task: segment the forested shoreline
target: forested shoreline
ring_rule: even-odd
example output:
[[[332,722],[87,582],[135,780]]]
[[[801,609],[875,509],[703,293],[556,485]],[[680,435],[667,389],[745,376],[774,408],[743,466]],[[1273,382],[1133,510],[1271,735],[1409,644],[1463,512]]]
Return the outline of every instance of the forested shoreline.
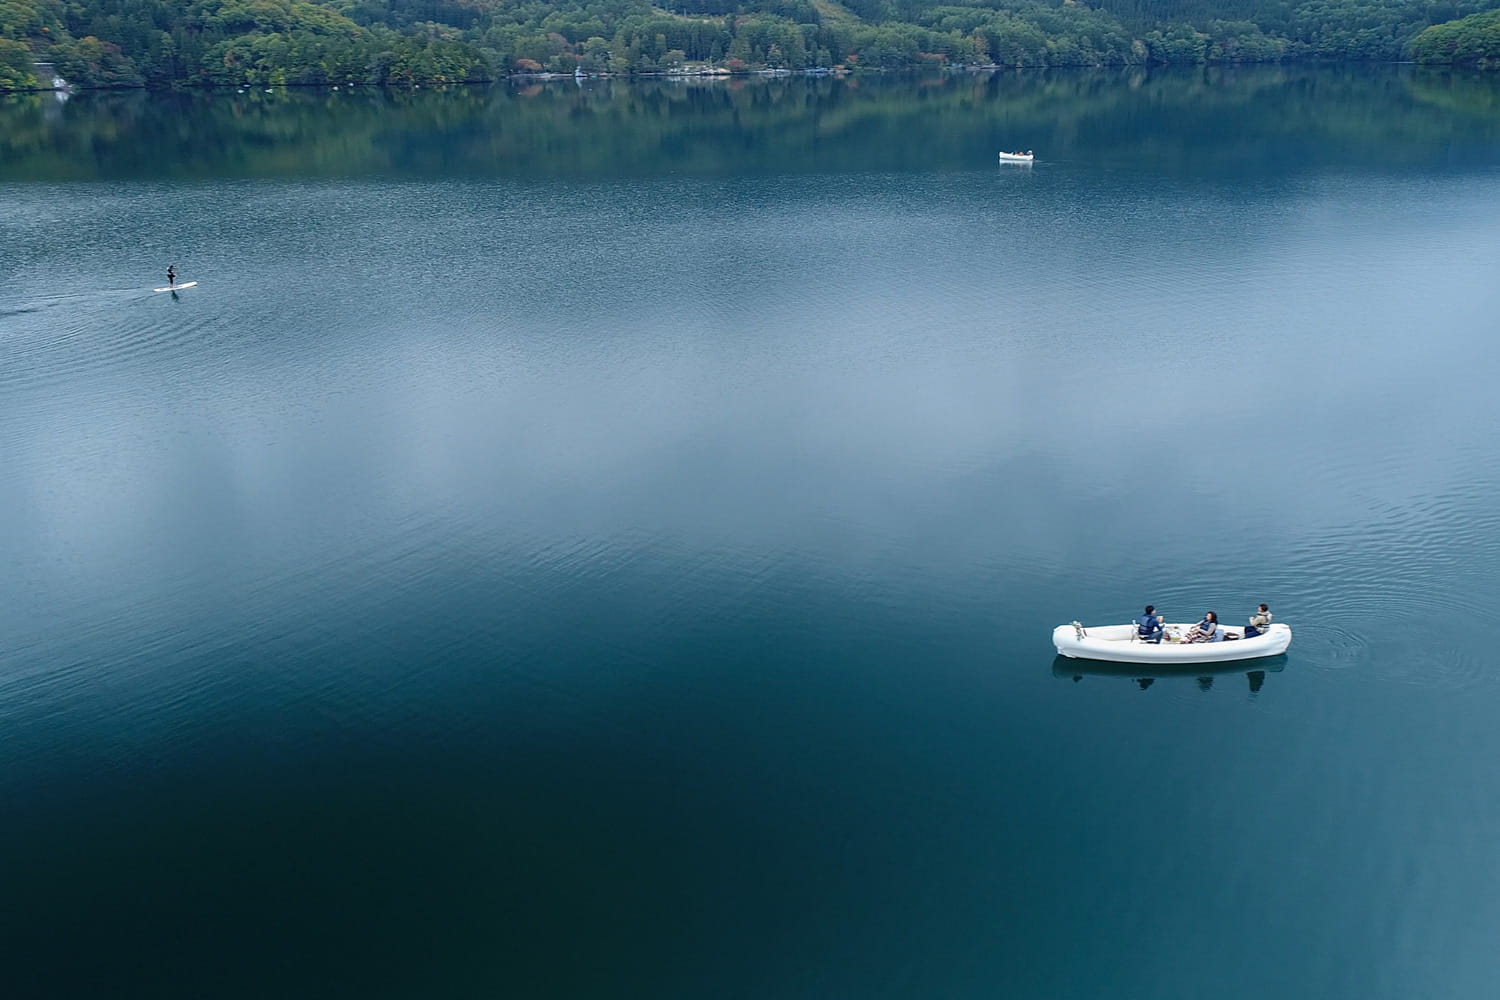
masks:
[[[1127,66],[1315,60],[1402,60],[1500,68],[1500,0],[1095,0],[801,0],[674,0],[670,8],[631,0],[0,0],[0,90],[38,89],[35,62],[48,61],[71,86],[94,88],[323,85],[415,85],[490,81],[512,75],[545,73],[633,75],[692,72],[839,71],[967,67]]]

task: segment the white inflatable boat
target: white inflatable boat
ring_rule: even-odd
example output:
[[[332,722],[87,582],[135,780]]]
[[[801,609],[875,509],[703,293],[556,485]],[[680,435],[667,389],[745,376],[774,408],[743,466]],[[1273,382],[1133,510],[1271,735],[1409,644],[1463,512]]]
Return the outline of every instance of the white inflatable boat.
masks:
[[[1242,636],[1243,629],[1219,629],[1220,638],[1214,641],[1188,643],[1181,640],[1192,626],[1188,624],[1169,624],[1165,626],[1165,638],[1158,644],[1137,639],[1137,630],[1134,624],[1086,627],[1075,622],[1054,628],[1053,641],[1058,653],[1066,657],[1128,663],[1177,664],[1208,663],[1258,658],[1284,653],[1290,645],[1292,633],[1288,625],[1274,622],[1264,634],[1250,638],[1221,638],[1227,635]]]

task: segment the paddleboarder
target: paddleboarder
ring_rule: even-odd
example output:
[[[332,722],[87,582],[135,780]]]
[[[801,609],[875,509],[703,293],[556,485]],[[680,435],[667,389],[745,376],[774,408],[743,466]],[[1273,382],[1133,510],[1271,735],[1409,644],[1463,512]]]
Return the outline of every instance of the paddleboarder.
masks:
[[[166,274],[168,279],[169,287],[175,286],[176,275],[175,265],[169,265]]]

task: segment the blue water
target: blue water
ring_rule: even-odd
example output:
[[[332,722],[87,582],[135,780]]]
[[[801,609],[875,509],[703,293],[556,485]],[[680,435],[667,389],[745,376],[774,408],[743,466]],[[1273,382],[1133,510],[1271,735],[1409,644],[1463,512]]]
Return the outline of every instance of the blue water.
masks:
[[[1493,444],[1500,278],[1500,131],[1476,108],[1487,84],[1404,73],[1266,70],[1262,75],[1003,78],[999,83],[771,83],[677,100],[670,88],[433,94],[359,114],[301,93],[246,108],[227,95],[192,97],[206,142],[197,161],[161,142],[172,107],[98,100],[1,108],[18,143],[0,177],[0,826],[1,927],[15,996],[1351,998],[1490,997],[1498,975],[1500,803],[1493,786],[1500,456]],[[1263,600],[1296,634],[1287,656],[1167,677],[1056,658],[1053,624],[1127,620],[1149,601],[1182,622],[1212,608],[1237,625]],[[1318,155],[1246,162],[1225,145],[1265,129]],[[1022,122],[1034,167],[995,164]],[[197,289],[151,294],[169,262]],[[1412,130],[1400,158],[1387,156],[1391,120]],[[264,144],[224,123],[248,120],[286,145]],[[723,151],[743,113],[743,169]],[[584,162],[588,129],[617,156]],[[521,124],[530,139],[513,158],[496,151]],[[1181,128],[1194,109],[1215,131]]]

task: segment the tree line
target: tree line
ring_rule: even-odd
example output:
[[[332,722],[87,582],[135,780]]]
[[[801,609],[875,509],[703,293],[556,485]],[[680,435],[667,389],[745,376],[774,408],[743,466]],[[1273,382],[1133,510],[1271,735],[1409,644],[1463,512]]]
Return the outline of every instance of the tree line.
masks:
[[[730,72],[887,69],[962,66],[1046,67],[1259,62],[1305,59],[1402,60],[1500,66],[1497,15],[1500,0],[1093,0],[729,0],[553,0],[0,0],[0,90],[37,87],[33,62],[49,60],[72,85],[85,87],[250,86],[480,82],[525,73],[649,74],[711,68]]]
[[[1471,65],[1486,69],[1500,69],[1500,10],[1492,10],[1429,27],[1416,36],[1412,44],[1413,57],[1420,63]]]

